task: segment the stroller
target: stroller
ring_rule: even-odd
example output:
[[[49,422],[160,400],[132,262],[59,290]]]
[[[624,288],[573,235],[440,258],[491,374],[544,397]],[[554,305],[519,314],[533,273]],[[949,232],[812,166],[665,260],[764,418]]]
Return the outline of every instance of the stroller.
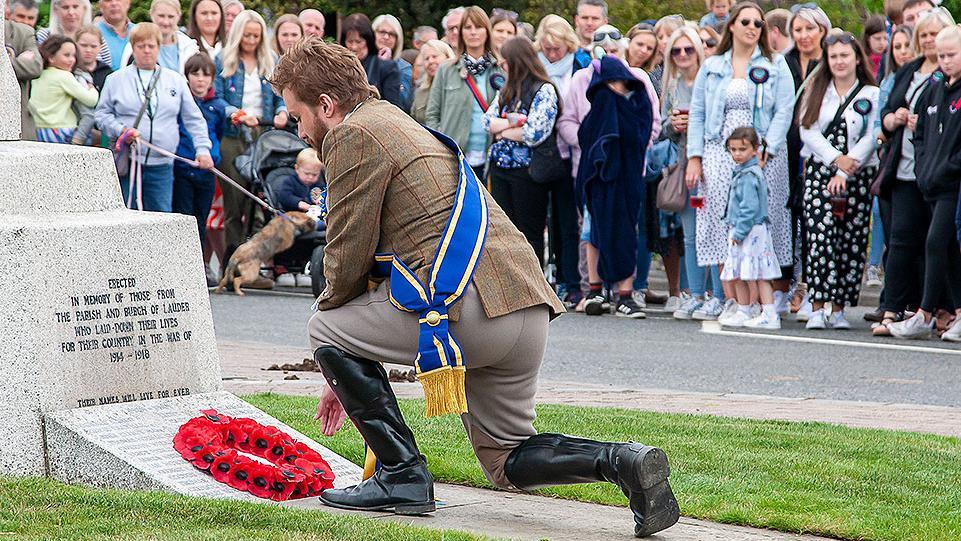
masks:
[[[271,206],[279,209],[279,203],[276,196],[276,190],[283,178],[295,173],[294,168],[298,153],[307,147],[306,142],[287,130],[267,129],[252,145],[249,153],[237,157],[235,164],[242,176],[251,183],[251,191],[260,196]],[[274,278],[285,272],[298,273],[306,273],[310,274],[312,292],[315,297],[321,294],[327,283],[323,275],[324,247],[326,243],[326,233],[322,231],[314,231],[299,235],[290,249],[275,256],[272,271]],[[255,220],[255,213],[261,210],[256,204],[247,218],[247,236],[251,236]],[[243,129],[245,137],[249,137],[249,130]]]

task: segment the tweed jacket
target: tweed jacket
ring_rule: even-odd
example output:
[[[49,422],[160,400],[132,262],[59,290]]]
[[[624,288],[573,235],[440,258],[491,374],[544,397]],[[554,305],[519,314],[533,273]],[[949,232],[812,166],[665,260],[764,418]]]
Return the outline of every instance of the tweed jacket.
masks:
[[[382,100],[368,100],[326,135],[321,146],[321,159],[326,165],[328,184],[327,243],[324,262],[327,287],[318,299],[319,310],[334,309],[366,291],[375,253],[393,253],[412,269],[425,284],[441,236],[453,206],[458,180],[458,161],[449,149],[400,109]],[[484,193],[489,209],[489,226],[482,256],[474,275],[473,282],[487,316],[493,318],[533,306],[547,305],[555,315],[564,311],[563,305],[546,281],[533,251],[523,236],[485,189]],[[455,320],[459,312],[455,304],[449,316]]]
[[[43,62],[32,29],[26,25],[4,20],[5,46],[12,50],[11,61],[20,86],[21,94],[21,109],[22,113],[21,124],[22,133],[21,138],[25,140],[36,140],[35,126],[27,105],[29,96],[30,80],[38,78],[43,69]]]

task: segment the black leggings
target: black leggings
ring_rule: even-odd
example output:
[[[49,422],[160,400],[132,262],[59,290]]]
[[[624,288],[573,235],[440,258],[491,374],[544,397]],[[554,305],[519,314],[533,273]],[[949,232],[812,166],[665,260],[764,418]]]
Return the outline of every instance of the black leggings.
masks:
[[[908,305],[914,306],[920,303],[923,285],[925,254],[925,238],[931,218],[929,205],[925,202],[916,182],[895,180],[890,199],[890,229],[890,236],[887,243],[887,258],[885,262],[885,282],[884,295],[881,306],[885,311],[896,312],[904,311]]]
[[[931,212],[931,221],[927,233],[925,248],[926,253],[924,293],[920,307],[927,312],[932,312],[941,304],[947,303],[946,307],[953,311],[961,306],[961,253],[957,242],[955,218],[957,206],[957,195],[949,199],[939,199],[930,204]]]

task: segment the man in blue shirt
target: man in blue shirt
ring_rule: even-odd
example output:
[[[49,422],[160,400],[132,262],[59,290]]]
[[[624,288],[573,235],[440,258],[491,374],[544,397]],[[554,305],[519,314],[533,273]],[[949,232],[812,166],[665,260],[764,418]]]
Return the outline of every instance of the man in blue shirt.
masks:
[[[128,42],[128,36],[134,25],[128,18],[128,14],[130,6],[130,0],[101,0],[98,5],[102,15],[103,20],[97,23],[104,40],[110,51],[112,61],[111,67],[113,71],[119,70],[124,49]]]

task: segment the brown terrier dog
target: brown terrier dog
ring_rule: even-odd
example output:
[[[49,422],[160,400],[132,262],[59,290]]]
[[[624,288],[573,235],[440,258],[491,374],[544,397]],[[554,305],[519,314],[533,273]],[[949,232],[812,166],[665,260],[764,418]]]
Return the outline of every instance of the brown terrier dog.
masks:
[[[262,265],[275,255],[288,249],[293,245],[296,232],[305,233],[315,230],[317,222],[303,212],[291,211],[275,217],[259,232],[235,250],[214,293],[220,293],[232,282],[235,294],[244,295],[241,286],[257,279]]]

